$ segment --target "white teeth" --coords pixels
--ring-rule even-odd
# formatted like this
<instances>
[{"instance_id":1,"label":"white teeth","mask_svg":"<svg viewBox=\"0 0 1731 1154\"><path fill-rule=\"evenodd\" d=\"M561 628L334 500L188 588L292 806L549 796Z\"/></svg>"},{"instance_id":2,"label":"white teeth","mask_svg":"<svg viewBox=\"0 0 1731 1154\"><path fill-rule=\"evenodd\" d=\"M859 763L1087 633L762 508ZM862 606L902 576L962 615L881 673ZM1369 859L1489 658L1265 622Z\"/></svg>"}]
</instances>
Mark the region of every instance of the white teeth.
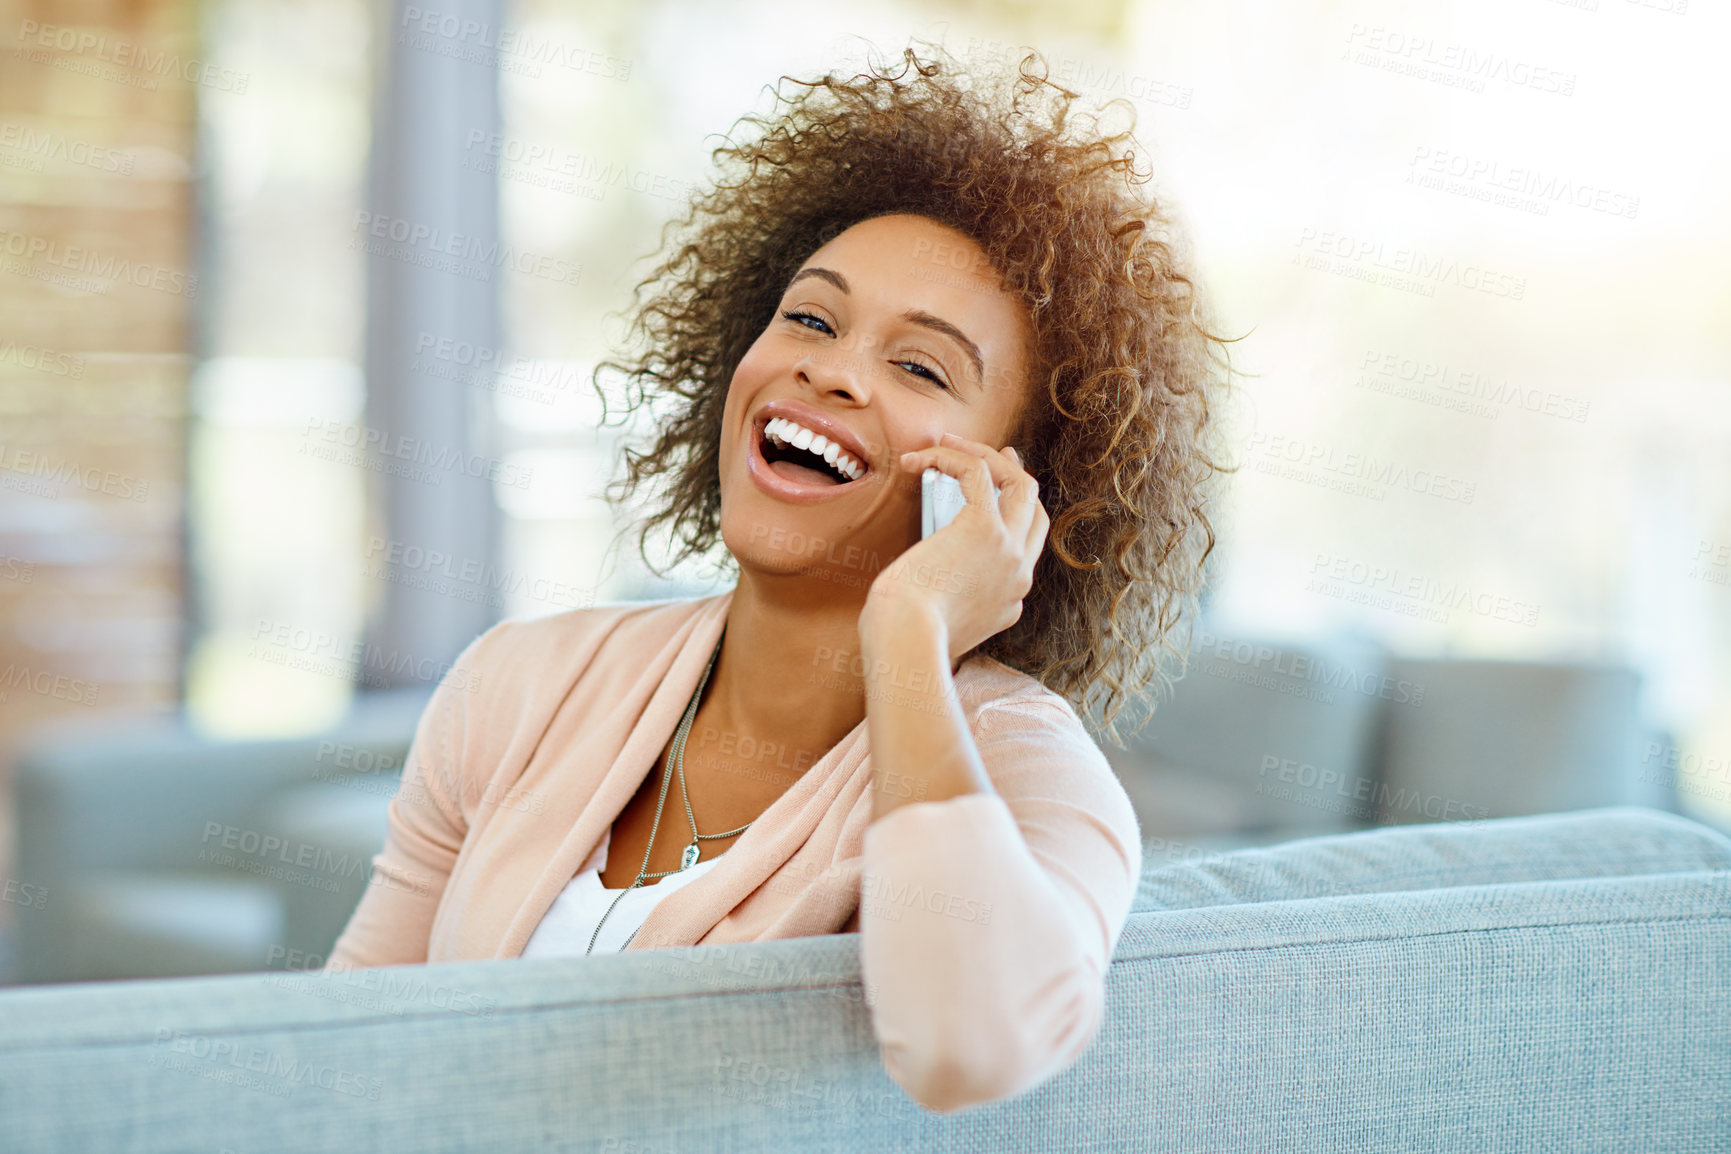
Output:
<instances>
[{"instance_id":1,"label":"white teeth","mask_svg":"<svg viewBox=\"0 0 1731 1154\"><path fill-rule=\"evenodd\" d=\"M838 444L786 418L776 417L765 424L765 437L778 446L791 446L820 456L850 480L858 480L864 473L863 466L841 449Z\"/></svg>"}]
</instances>

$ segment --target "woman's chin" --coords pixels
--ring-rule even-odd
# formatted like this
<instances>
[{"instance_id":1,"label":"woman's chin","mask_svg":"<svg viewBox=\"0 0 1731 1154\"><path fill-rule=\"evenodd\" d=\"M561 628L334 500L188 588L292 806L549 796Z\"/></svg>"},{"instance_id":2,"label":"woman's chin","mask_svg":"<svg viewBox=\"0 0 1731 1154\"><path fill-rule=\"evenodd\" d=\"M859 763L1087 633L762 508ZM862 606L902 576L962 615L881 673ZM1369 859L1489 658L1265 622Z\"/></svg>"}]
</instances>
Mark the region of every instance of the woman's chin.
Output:
<instances>
[{"instance_id":1,"label":"woman's chin","mask_svg":"<svg viewBox=\"0 0 1731 1154\"><path fill-rule=\"evenodd\" d=\"M870 553L857 548L837 549L833 559L825 554L829 551L820 548L815 555L783 549L748 547L731 551L743 577L748 576L755 581L772 584L783 590L807 589L812 599L850 601L863 599L879 569L874 565L867 569L865 562Z\"/></svg>"}]
</instances>

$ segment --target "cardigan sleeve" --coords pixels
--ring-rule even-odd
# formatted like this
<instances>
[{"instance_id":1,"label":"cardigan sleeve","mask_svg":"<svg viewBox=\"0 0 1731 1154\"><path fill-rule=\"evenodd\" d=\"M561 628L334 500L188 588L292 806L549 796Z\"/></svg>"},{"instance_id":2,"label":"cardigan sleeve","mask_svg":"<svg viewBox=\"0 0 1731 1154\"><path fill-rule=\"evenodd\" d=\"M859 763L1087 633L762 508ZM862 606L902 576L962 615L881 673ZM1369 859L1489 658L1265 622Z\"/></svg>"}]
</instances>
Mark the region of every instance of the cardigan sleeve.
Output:
<instances>
[{"instance_id":1,"label":"cardigan sleeve","mask_svg":"<svg viewBox=\"0 0 1731 1154\"><path fill-rule=\"evenodd\" d=\"M427 959L432 924L467 829L461 771L465 734L474 698L483 686L476 652L492 631L467 646L432 694L407 754L399 787L389 806L385 845L375 857L367 888L325 964L325 970L422 963Z\"/></svg>"},{"instance_id":2,"label":"cardigan sleeve","mask_svg":"<svg viewBox=\"0 0 1731 1154\"><path fill-rule=\"evenodd\" d=\"M1142 864L1141 837L1134 810L1107 762L1065 702L1058 698L991 704L972 728L995 792L906 804L869 826L865 835L860 919L862 976L884 1065L892 1078L928 1110L950 1111L1019 1094L1067 1069L1089 1048L1101 1024L1106 966L1128 916Z\"/></svg>"}]
</instances>

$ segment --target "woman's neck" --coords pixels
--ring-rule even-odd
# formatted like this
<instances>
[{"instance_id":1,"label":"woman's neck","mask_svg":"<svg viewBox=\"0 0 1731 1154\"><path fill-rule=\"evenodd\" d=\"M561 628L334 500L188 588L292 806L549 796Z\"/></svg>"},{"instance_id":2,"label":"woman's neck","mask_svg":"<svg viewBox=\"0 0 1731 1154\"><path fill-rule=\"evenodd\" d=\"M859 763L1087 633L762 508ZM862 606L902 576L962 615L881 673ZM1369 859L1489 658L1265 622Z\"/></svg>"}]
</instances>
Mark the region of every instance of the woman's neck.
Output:
<instances>
[{"instance_id":1,"label":"woman's neck","mask_svg":"<svg viewBox=\"0 0 1731 1154\"><path fill-rule=\"evenodd\" d=\"M860 648L858 621L864 598L838 598L838 587L811 588L818 583L809 577L761 576L743 572L730 602L722 651L705 697L701 726L713 728L708 738L748 750L767 741L783 746L780 762L790 759L807 768L856 727L865 717L863 682L857 661Z\"/></svg>"}]
</instances>

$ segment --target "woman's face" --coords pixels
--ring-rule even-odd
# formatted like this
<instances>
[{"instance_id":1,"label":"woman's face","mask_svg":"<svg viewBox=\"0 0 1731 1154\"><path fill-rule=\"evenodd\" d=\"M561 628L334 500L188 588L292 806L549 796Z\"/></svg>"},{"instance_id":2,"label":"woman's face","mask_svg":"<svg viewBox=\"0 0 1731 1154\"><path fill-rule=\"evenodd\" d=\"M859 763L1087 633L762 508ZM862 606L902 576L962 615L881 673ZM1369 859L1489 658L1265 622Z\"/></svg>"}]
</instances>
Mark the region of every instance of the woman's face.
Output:
<instances>
[{"instance_id":1,"label":"woman's face","mask_svg":"<svg viewBox=\"0 0 1731 1154\"><path fill-rule=\"evenodd\" d=\"M1003 291L983 250L964 234L925 217L898 213L857 223L813 254L792 277L769 324L737 366L726 401L720 450L723 540L743 569L774 573L809 572L837 585L864 591L877 571L919 538L919 477L899 472L900 453L935 445L946 432L1002 448L1029 393L1026 355L1032 344L1028 312L1018 298Z\"/></svg>"}]
</instances>

